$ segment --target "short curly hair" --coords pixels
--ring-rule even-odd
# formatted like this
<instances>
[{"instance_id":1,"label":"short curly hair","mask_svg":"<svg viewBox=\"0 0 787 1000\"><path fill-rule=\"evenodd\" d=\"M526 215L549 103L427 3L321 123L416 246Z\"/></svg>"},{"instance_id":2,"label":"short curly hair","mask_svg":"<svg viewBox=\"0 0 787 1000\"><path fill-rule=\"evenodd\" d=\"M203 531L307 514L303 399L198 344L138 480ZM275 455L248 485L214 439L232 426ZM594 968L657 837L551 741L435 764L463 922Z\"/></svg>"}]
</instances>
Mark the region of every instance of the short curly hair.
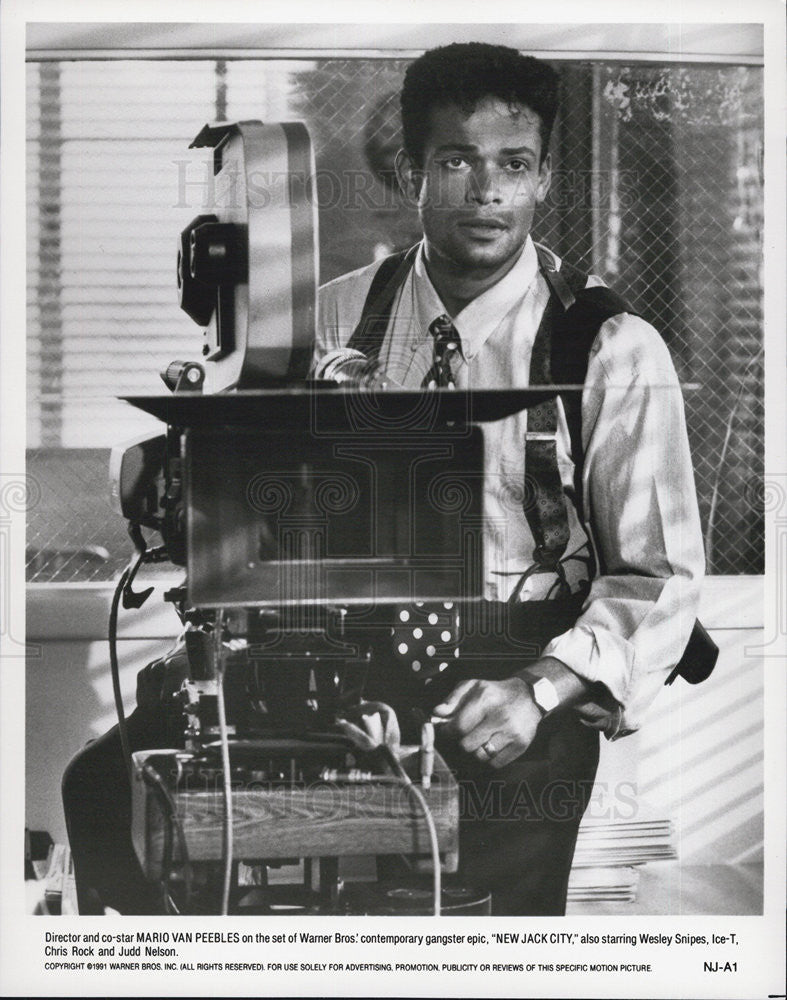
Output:
<instances>
[{"instance_id":1,"label":"short curly hair","mask_svg":"<svg viewBox=\"0 0 787 1000\"><path fill-rule=\"evenodd\" d=\"M558 106L559 75L550 65L531 56L525 56L512 48L477 42L451 44L426 51L409 66L405 74L401 95L401 109L404 147L413 162L421 167L430 124L430 114L433 108L457 105L471 113L482 99L489 97L498 98L511 105L524 105L539 115L543 158L546 153Z\"/></svg>"}]
</instances>

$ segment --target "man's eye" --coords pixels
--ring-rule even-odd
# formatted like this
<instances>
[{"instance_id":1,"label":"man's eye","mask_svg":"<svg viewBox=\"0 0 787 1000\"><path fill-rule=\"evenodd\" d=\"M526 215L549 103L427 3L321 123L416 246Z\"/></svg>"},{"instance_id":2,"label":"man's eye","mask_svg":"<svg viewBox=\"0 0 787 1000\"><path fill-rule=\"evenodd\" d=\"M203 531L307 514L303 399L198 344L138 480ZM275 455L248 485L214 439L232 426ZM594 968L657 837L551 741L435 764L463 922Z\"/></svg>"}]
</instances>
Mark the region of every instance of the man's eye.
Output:
<instances>
[{"instance_id":1,"label":"man's eye","mask_svg":"<svg viewBox=\"0 0 787 1000\"><path fill-rule=\"evenodd\" d=\"M443 159L442 164L450 170L457 170L462 169L468 165L468 161L462 156L454 156Z\"/></svg>"},{"instance_id":2,"label":"man's eye","mask_svg":"<svg viewBox=\"0 0 787 1000\"><path fill-rule=\"evenodd\" d=\"M507 162L507 168L513 172L524 172L529 169L529 165L528 161L521 159L514 159Z\"/></svg>"}]
</instances>

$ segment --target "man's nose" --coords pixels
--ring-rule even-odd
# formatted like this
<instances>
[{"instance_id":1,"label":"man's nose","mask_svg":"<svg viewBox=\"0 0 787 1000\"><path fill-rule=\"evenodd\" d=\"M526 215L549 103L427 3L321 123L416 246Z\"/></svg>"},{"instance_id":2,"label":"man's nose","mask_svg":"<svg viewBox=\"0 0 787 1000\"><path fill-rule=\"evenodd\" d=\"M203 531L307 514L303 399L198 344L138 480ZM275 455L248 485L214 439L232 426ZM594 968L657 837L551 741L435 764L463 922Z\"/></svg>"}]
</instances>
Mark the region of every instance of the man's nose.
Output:
<instances>
[{"instance_id":1,"label":"man's nose","mask_svg":"<svg viewBox=\"0 0 787 1000\"><path fill-rule=\"evenodd\" d=\"M470 200L479 204L492 204L501 201L498 173L495 168L487 164L480 164L471 172L468 195Z\"/></svg>"}]
</instances>

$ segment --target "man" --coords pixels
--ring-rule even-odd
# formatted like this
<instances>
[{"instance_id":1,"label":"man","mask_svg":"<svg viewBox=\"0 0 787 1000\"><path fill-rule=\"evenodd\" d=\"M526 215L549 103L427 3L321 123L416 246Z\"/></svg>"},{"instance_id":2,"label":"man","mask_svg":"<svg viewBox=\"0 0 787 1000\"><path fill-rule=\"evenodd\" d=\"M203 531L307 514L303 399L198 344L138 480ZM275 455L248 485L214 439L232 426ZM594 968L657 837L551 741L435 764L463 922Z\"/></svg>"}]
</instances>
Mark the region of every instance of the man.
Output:
<instances>
[{"instance_id":1,"label":"man","mask_svg":"<svg viewBox=\"0 0 787 1000\"><path fill-rule=\"evenodd\" d=\"M527 412L485 426L484 582L487 601L515 603L514 616L544 652L529 663L502 636L486 640L490 662L478 657L446 672L435 714L447 718L441 749L464 783L465 806L460 843L462 874L492 888L495 913L562 913L578 824L586 805L598 761L597 729L613 738L637 727L643 711L683 652L695 618L704 559L680 393L667 349L655 331L635 315L619 313L604 321L592 346L581 404L582 483L575 483L576 444L573 449L563 404L558 404L556 460L567 504L567 538L561 560L539 560L539 545L523 504L511 502L535 472L525 467ZM562 263L529 238L534 214L549 192L551 167L548 145L557 105L558 77L548 65L507 48L470 43L430 50L408 67L401 96L404 146L396 161L400 186L417 206L425 236L396 291L388 321L375 351L385 376L405 387L426 387L435 382L435 365L457 389L510 388L529 384L536 337L550 297L550 285L539 268L539 255L558 271ZM351 342L379 263L335 280L322 289L315 362ZM374 694L402 710L413 689L391 677L380 677ZM584 579L594 558L598 569L579 613ZM543 601L557 592L571 599L554 602L556 613L544 615Z\"/></svg>"}]
</instances>

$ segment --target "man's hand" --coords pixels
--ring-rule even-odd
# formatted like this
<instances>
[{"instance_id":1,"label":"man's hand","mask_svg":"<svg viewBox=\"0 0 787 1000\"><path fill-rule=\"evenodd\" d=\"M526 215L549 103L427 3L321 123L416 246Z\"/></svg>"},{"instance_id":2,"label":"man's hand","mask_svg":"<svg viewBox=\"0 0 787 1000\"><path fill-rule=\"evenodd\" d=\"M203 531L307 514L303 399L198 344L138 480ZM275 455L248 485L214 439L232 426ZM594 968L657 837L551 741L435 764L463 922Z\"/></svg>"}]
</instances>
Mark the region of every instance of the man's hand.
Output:
<instances>
[{"instance_id":1,"label":"man's hand","mask_svg":"<svg viewBox=\"0 0 787 1000\"><path fill-rule=\"evenodd\" d=\"M450 717L450 731L458 736L461 747L494 768L501 768L513 761L526 751L533 739L542 716L539 708L534 704L528 684L518 676L500 681L469 680L458 685L444 702L432 709L435 716Z\"/></svg>"}]
</instances>

